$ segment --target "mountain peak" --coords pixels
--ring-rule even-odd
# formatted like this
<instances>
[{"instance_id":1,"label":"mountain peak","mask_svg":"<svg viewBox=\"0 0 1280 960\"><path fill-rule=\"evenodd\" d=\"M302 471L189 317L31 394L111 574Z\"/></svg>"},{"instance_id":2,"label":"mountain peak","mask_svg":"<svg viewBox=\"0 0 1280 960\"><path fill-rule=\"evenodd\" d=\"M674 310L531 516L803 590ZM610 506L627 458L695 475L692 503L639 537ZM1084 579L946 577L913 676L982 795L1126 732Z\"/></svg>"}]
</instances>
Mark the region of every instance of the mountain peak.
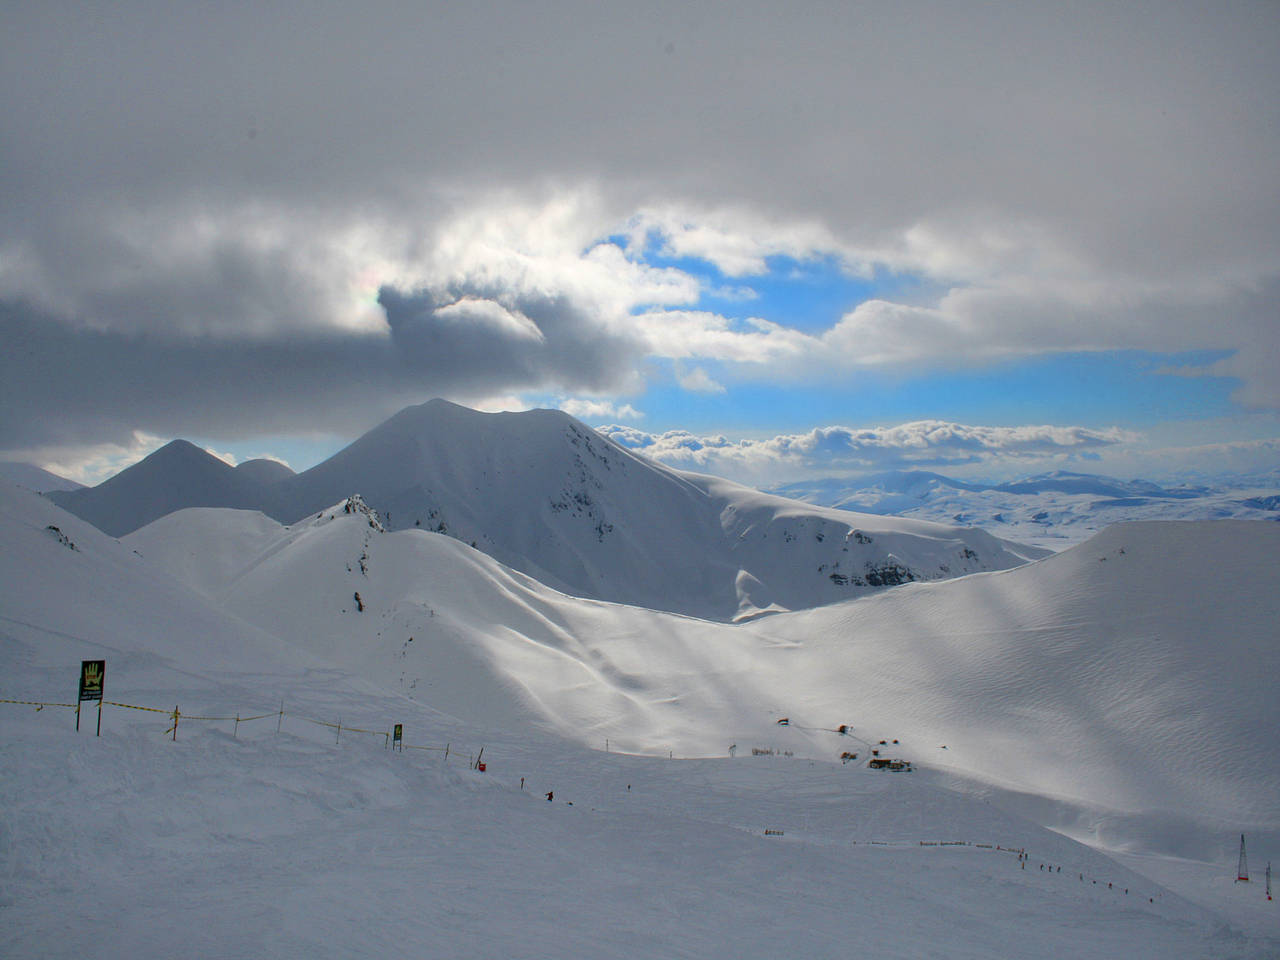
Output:
<instances>
[{"instance_id":1,"label":"mountain peak","mask_svg":"<svg viewBox=\"0 0 1280 960\"><path fill-rule=\"evenodd\" d=\"M95 487L50 494L53 501L112 536L122 536L175 510L190 507L229 507L245 509L259 509L264 498L261 486L202 448L186 440L175 439L138 462Z\"/></svg>"}]
</instances>

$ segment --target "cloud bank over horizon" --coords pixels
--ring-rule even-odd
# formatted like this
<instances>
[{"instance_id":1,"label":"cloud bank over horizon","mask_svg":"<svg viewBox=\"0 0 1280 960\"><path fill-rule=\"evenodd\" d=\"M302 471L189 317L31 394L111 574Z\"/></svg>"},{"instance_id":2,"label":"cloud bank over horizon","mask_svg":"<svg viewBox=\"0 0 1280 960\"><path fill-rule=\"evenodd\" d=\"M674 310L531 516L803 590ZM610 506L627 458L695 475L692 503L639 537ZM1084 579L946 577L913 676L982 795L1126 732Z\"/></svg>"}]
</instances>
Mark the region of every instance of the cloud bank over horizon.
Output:
<instances>
[{"instance_id":1,"label":"cloud bank over horizon","mask_svg":"<svg viewBox=\"0 0 1280 960\"><path fill-rule=\"evenodd\" d=\"M858 474L903 469L950 469L980 465L1003 471L1012 465L1077 462L1097 459L1099 450L1140 440L1137 434L1115 428L1100 431L1077 427L1033 426L1007 427L975 426L934 420L907 423L895 426L857 429L845 426L820 427L802 434L732 440L724 436L697 436L685 430L653 434L627 426L605 425L596 429L625 447L675 467L717 474L776 481L804 475L829 474Z\"/></svg>"}]
</instances>

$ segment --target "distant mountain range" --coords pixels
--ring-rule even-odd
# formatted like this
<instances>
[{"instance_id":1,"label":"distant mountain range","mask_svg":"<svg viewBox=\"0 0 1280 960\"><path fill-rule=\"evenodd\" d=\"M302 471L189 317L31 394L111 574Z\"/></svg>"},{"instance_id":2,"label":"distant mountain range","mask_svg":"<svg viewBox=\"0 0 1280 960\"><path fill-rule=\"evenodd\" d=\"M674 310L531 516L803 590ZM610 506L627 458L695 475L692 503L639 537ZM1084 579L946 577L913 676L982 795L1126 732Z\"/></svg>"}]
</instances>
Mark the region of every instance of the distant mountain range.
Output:
<instances>
[{"instance_id":1,"label":"distant mountain range","mask_svg":"<svg viewBox=\"0 0 1280 960\"><path fill-rule=\"evenodd\" d=\"M774 488L774 493L815 504L863 512L980 526L1019 541L1059 549L1086 538L1112 524L1123 521L1236 519L1280 520L1280 483L1274 477L1240 481L1233 485L1183 485L1167 488L1143 479L1132 480L1060 471L999 484L969 483L926 471L896 471L855 478L829 478L793 483Z\"/></svg>"},{"instance_id":2,"label":"distant mountain range","mask_svg":"<svg viewBox=\"0 0 1280 960\"><path fill-rule=\"evenodd\" d=\"M486 414L437 399L400 412L324 462L296 476L250 463L233 468L186 441L175 441L95 488L49 494L56 503L113 536L122 536L179 509L194 507L227 507L259 511L283 523L295 523L357 493L376 509L389 529L417 528L450 535L563 592L714 619L743 619L763 612L808 608L909 581L945 579L967 573L1011 568L1044 553L1000 540L978 529L827 509L765 494L724 480L673 470L630 452L558 410Z\"/></svg>"}]
</instances>

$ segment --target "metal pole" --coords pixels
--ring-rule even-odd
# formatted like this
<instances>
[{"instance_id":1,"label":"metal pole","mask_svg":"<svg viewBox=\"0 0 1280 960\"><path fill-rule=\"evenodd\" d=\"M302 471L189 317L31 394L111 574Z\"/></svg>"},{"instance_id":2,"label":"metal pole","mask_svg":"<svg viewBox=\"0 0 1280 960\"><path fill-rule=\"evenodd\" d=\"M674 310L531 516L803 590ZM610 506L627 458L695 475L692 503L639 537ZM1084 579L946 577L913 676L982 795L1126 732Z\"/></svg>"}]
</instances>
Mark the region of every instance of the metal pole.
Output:
<instances>
[{"instance_id":1,"label":"metal pole","mask_svg":"<svg viewBox=\"0 0 1280 960\"><path fill-rule=\"evenodd\" d=\"M99 698L98 714L97 719L96 736L100 736L102 712L103 701Z\"/></svg>"}]
</instances>

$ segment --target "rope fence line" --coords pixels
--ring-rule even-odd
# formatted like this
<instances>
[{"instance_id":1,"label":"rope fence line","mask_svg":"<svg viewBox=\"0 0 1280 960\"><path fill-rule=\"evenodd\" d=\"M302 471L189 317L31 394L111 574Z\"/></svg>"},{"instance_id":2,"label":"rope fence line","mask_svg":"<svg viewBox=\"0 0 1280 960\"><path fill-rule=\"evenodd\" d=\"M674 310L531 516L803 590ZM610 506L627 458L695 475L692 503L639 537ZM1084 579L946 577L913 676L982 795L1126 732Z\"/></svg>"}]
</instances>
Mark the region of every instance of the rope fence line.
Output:
<instances>
[{"instance_id":1,"label":"rope fence line","mask_svg":"<svg viewBox=\"0 0 1280 960\"><path fill-rule=\"evenodd\" d=\"M282 719L286 717L303 722L336 730L339 738L343 732L383 737L386 747L392 746L392 729L378 730L349 726L340 721L334 722L289 713L282 708L269 713L247 716L221 716L186 714L176 705L173 709L159 708L102 699L98 702L101 706L110 706L165 715L172 723L163 731L175 740L179 721L234 722L237 736L240 723L272 718ZM37 712L47 707L60 707L78 710L83 704L4 698L0 698L0 703L35 706ZM451 750L451 743L443 747L410 744L397 739L395 746L400 749L418 750L442 753L447 760L451 755L464 756L461 752Z\"/></svg>"},{"instance_id":2,"label":"rope fence line","mask_svg":"<svg viewBox=\"0 0 1280 960\"><path fill-rule=\"evenodd\" d=\"M36 706L37 712L47 707L60 707L75 708L79 705L65 703L40 701L9 699L0 699L0 703L6 703Z\"/></svg>"},{"instance_id":3,"label":"rope fence line","mask_svg":"<svg viewBox=\"0 0 1280 960\"><path fill-rule=\"evenodd\" d=\"M117 702L116 701L101 701L105 705L109 705L142 711L170 714L173 712L167 710Z\"/></svg>"},{"instance_id":4,"label":"rope fence line","mask_svg":"<svg viewBox=\"0 0 1280 960\"><path fill-rule=\"evenodd\" d=\"M868 846L902 848L922 848L967 847L1017 855L1020 870L1027 871L1031 858L1026 848L959 840L940 841L876 840L854 840L849 842L853 846ZM1044 875L1070 877L1070 873L1077 872L1077 882L1081 884L1087 883L1125 896L1130 895L1130 888L1117 882L1095 877L1080 870L1063 869L1064 865L1046 862L1040 862L1038 872ZM1149 904L1154 904L1162 894L1147 897ZM781 835L781 831L765 830L766 835Z\"/></svg>"}]
</instances>

